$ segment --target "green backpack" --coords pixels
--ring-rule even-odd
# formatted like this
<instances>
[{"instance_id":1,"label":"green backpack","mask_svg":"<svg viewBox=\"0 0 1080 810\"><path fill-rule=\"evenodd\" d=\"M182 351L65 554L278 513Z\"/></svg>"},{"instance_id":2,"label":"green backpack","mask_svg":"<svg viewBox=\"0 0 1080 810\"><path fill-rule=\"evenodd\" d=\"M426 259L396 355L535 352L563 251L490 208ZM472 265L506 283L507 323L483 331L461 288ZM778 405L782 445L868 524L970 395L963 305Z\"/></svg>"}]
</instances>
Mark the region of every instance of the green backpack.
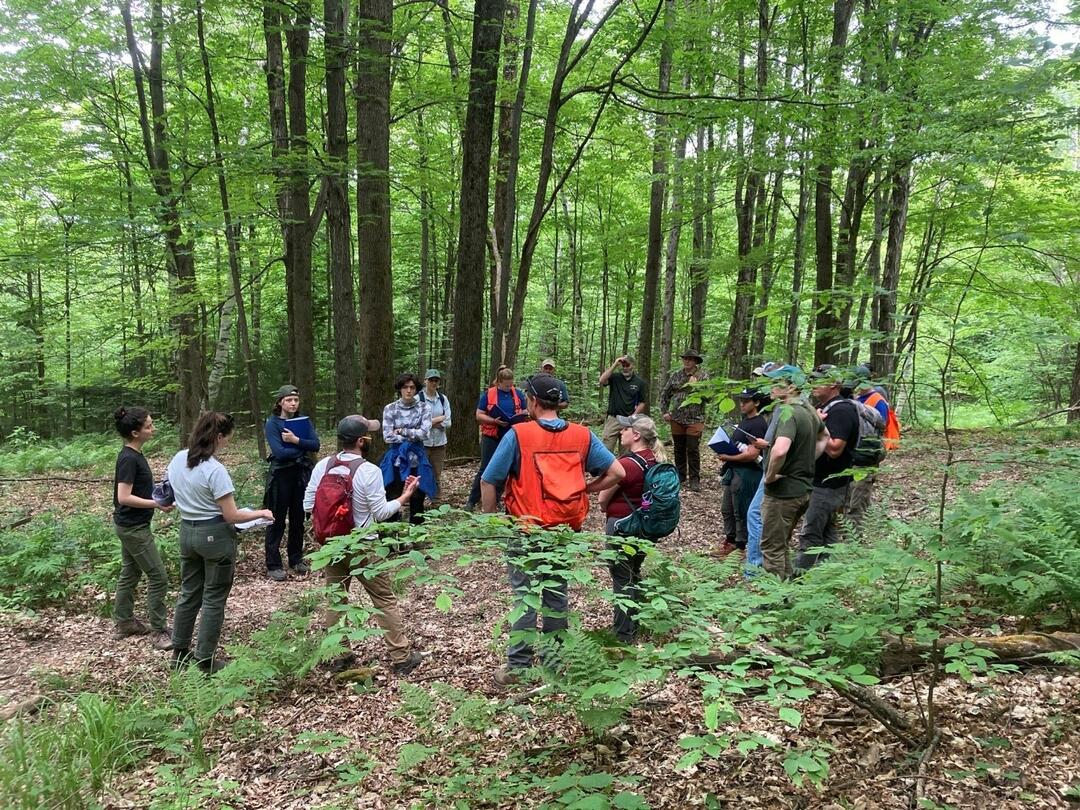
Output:
<instances>
[{"instance_id":1,"label":"green backpack","mask_svg":"<svg viewBox=\"0 0 1080 810\"><path fill-rule=\"evenodd\" d=\"M628 457L641 467L645 475L641 506L632 510L631 514L616 521L613 528L618 536L643 538L657 540L667 537L677 529L681 513L680 492L680 483L676 467L670 463L657 463L650 466L639 456L633 453Z\"/></svg>"}]
</instances>

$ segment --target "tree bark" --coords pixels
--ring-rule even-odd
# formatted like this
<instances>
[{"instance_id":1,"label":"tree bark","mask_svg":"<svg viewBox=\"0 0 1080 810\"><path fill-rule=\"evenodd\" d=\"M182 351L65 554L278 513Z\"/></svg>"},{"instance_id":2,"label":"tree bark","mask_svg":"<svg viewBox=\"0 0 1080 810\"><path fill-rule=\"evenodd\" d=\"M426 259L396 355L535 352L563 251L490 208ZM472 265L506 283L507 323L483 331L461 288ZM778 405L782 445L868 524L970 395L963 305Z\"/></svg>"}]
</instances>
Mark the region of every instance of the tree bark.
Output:
<instances>
[{"instance_id":1,"label":"tree bark","mask_svg":"<svg viewBox=\"0 0 1080 810\"><path fill-rule=\"evenodd\" d=\"M465 418L473 412L477 393L481 387L481 345L483 333L483 296L489 198L489 180L501 33L505 0L475 0L469 94L463 143L456 287L454 299L453 342L448 380L453 411ZM476 433L467 428L450 432L450 455L470 455L475 451Z\"/></svg>"},{"instance_id":2,"label":"tree bark","mask_svg":"<svg viewBox=\"0 0 1080 810\"><path fill-rule=\"evenodd\" d=\"M682 209L685 183L684 172L688 136L680 134L677 141L673 170L674 183L671 196L670 219L665 259L663 310L661 314L660 368L659 379L666 380L670 373L673 346L676 286L678 263L678 253L681 236L682 222Z\"/></svg>"}]
</instances>

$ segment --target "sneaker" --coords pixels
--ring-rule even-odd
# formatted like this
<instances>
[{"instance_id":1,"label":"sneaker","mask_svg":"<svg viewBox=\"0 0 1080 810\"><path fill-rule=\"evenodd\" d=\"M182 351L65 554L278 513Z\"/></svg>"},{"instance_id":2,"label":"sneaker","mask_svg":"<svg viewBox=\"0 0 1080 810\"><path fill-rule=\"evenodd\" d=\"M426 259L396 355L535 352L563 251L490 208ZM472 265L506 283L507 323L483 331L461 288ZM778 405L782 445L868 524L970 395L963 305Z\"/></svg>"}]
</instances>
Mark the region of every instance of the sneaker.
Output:
<instances>
[{"instance_id":1,"label":"sneaker","mask_svg":"<svg viewBox=\"0 0 1080 810\"><path fill-rule=\"evenodd\" d=\"M166 651L172 649L171 632L171 628L166 627L165 629L153 632L153 637L151 642L153 647L158 650Z\"/></svg>"},{"instance_id":2,"label":"sneaker","mask_svg":"<svg viewBox=\"0 0 1080 810\"><path fill-rule=\"evenodd\" d=\"M291 570L294 574L299 575L306 575L310 573L311 569L307 563L303 561L294 566L291 566Z\"/></svg>"},{"instance_id":3,"label":"sneaker","mask_svg":"<svg viewBox=\"0 0 1080 810\"><path fill-rule=\"evenodd\" d=\"M424 658L420 651L412 650L408 658L401 662L392 665L392 669L394 673L400 676L404 676L409 674L423 662Z\"/></svg>"},{"instance_id":4,"label":"sneaker","mask_svg":"<svg viewBox=\"0 0 1080 810\"><path fill-rule=\"evenodd\" d=\"M223 655L215 655L210 658L197 661L196 665L206 676L210 677L224 669L231 661Z\"/></svg>"},{"instance_id":5,"label":"sneaker","mask_svg":"<svg viewBox=\"0 0 1080 810\"><path fill-rule=\"evenodd\" d=\"M193 656L189 648L182 649L173 649L173 654L170 666L174 670L178 671L187 667L193 663Z\"/></svg>"},{"instance_id":6,"label":"sneaker","mask_svg":"<svg viewBox=\"0 0 1080 810\"><path fill-rule=\"evenodd\" d=\"M287 574L282 568L278 568L268 570L268 577L273 580L279 582L287 581Z\"/></svg>"},{"instance_id":7,"label":"sneaker","mask_svg":"<svg viewBox=\"0 0 1080 810\"><path fill-rule=\"evenodd\" d=\"M493 679L496 684L501 687L507 687L520 683L520 676L508 667L504 666L497 669L493 675Z\"/></svg>"},{"instance_id":8,"label":"sneaker","mask_svg":"<svg viewBox=\"0 0 1080 810\"><path fill-rule=\"evenodd\" d=\"M138 619L133 618L128 620L124 620L116 622L113 633L113 638L118 640L137 635L146 635L150 633L150 629Z\"/></svg>"}]
</instances>

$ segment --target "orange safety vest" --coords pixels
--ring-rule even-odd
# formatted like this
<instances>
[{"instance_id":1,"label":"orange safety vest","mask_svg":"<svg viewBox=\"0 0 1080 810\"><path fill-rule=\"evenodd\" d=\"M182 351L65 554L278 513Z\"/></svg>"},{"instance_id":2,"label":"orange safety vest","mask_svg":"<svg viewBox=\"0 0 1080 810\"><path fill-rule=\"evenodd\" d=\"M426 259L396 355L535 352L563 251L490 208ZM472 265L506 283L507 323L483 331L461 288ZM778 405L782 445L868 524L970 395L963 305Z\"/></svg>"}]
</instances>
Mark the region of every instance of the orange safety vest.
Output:
<instances>
[{"instance_id":1,"label":"orange safety vest","mask_svg":"<svg viewBox=\"0 0 1080 810\"><path fill-rule=\"evenodd\" d=\"M591 444L591 433L585 426L569 423L562 430L552 430L536 422L529 422L513 426L519 446L520 456L518 473L507 480L504 497L508 513L526 522L549 528L565 525L580 531L589 511L589 499L586 491L585 468Z\"/></svg>"},{"instance_id":2,"label":"orange safety vest","mask_svg":"<svg viewBox=\"0 0 1080 810\"><path fill-rule=\"evenodd\" d=\"M875 408L878 403L884 401L888 409L888 416L885 422L885 427L883 435L883 443L886 449L890 451L895 450L899 446L901 433L899 420L894 410L880 393L876 391L871 391L870 395L862 402L869 407Z\"/></svg>"},{"instance_id":3,"label":"orange safety vest","mask_svg":"<svg viewBox=\"0 0 1080 810\"><path fill-rule=\"evenodd\" d=\"M486 410L489 412L498 405L498 388L493 386L487 390ZM480 429L482 434L494 438L498 438L499 432L499 426L491 424L481 424ZM516 387L512 387L511 390L514 402L515 414L521 412L524 408L517 391Z\"/></svg>"}]
</instances>

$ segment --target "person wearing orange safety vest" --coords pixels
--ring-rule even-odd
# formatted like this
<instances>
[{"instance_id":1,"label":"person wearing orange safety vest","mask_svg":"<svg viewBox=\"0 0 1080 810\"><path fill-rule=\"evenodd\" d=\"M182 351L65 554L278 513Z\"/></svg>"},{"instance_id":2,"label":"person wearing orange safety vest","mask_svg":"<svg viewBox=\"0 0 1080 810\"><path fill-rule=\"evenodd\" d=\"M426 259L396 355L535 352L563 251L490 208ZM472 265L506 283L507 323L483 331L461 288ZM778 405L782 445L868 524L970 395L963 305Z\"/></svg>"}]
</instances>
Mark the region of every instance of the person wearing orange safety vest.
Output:
<instances>
[{"instance_id":1,"label":"person wearing orange safety vest","mask_svg":"<svg viewBox=\"0 0 1080 810\"><path fill-rule=\"evenodd\" d=\"M475 417L480 429L480 446L481 456L480 465L473 482L466 506L467 510L474 510L479 505L481 495L480 484L482 475L501 439L509 429L512 420L521 418L526 412L525 394L514 385L514 371L502 365L498 370L494 383L480 397L476 406Z\"/></svg>"},{"instance_id":2,"label":"person wearing orange safety vest","mask_svg":"<svg viewBox=\"0 0 1080 810\"><path fill-rule=\"evenodd\" d=\"M531 420L513 425L504 436L482 475L483 510L490 513L497 511L497 488L505 483L505 502L508 513L521 521L522 533L508 543L508 573L515 600L514 612L523 611L512 625L507 664L495 672L495 682L502 687L519 682L520 672L533 664L533 649L526 636L536 631L537 610L525 602L533 587L531 571L539 566L545 586L540 594L543 633L559 632L567 628L568 590L566 578L550 568L559 562L546 556L544 546L529 537L529 527L581 529L589 510L588 494L616 486L625 475L623 467L594 433L583 426L567 422L558 415L562 382L549 374L538 374L526 385L527 407ZM586 472L595 477L586 483Z\"/></svg>"}]
</instances>

